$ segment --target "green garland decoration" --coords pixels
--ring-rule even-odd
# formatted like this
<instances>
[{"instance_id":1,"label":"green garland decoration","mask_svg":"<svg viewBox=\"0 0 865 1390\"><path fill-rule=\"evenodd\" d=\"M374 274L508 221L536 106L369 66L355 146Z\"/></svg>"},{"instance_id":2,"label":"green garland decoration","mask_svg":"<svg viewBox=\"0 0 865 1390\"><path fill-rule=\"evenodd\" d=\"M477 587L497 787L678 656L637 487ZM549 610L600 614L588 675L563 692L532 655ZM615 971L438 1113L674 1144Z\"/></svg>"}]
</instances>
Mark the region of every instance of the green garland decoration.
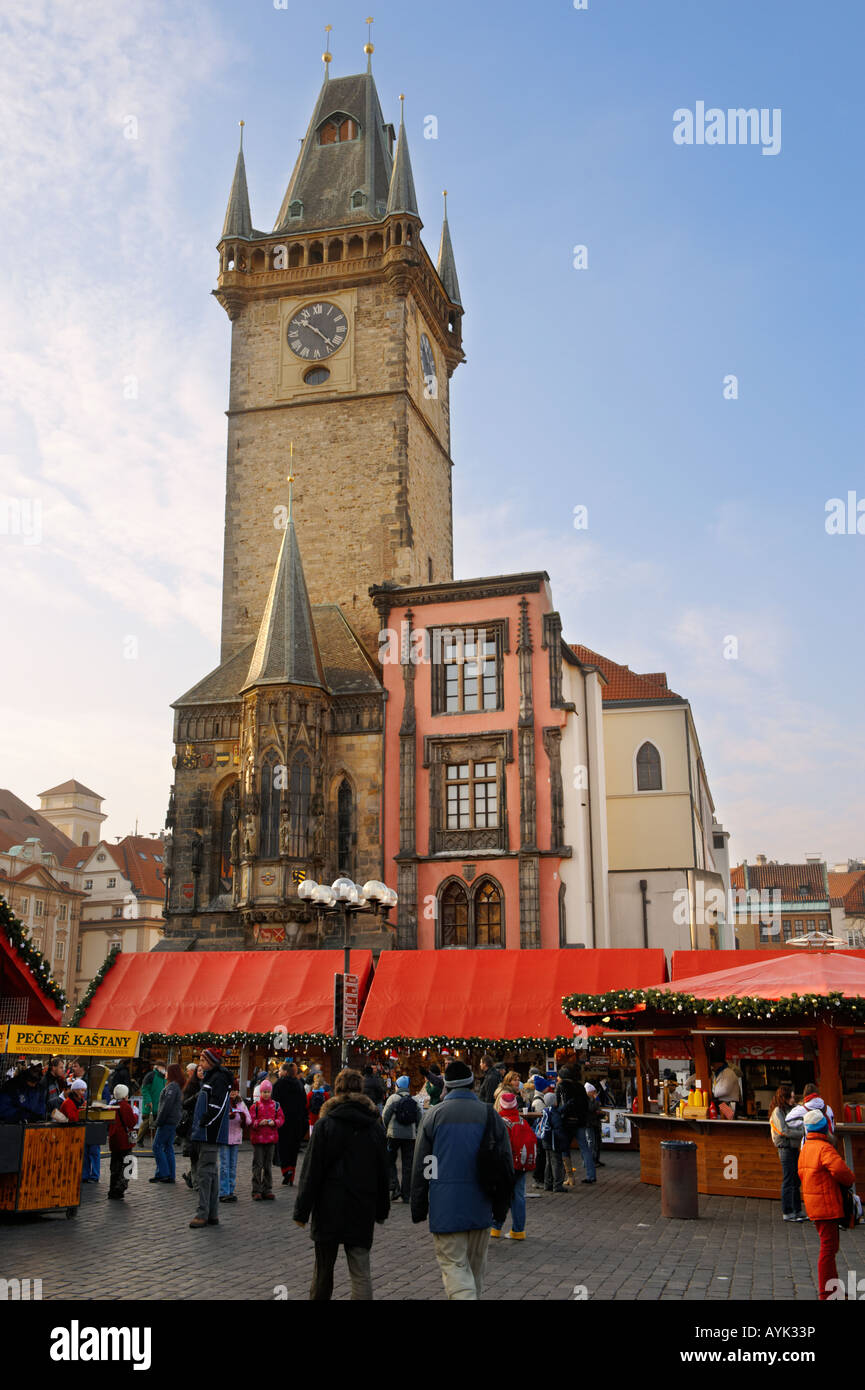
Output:
<instances>
[{"instance_id":1,"label":"green garland decoration","mask_svg":"<svg viewBox=\"0 0 865 1390\"><path fill-rule=\"evenodd\" d=\"M608 991L602 994L572 994L562 998L562 1010L570 1019L586 1021L615 1016L617 1026L639 1028L645 1009L669 1015L688 1014L756 1022L776 1021L833 1014L838 1022L853 1023L865 1020L865 998L859 995L846 997L839 991L822 994L792 994L778 999L733 995L708 1000L693 994L683 994L664 988L645 989Z\"/></svg>"},{"instance_id":2,"label":"green garland decoration","mask_svg":"<svg viewBox=\"0 0 865 1390\"><path fill-rule=\"evenodd\" d=\"M120 953L120 947L110 949L98 971L91 980L85 993L79 1002L71 1018L71 1026L76 1026L82 1019L97 989L115 962Z\"/></svg>"},{"instance_id":3,"label":"green garland decoration","mask_svg":"<svg viewBox=\"0 0 865 1390\"><path fill-rule=\"evenodd\" d=\"M0 926L19 957L27 966L42 992L54 1002L61 1010L65 1008L67 1001L65 993L60 985L53 977L48 960L30 943L25 926L13 913L6 899L0 895Z\"/></svg>"},{"instance_id":4,"label":"green garland decoration","mask_svg":"<svg viewBox=\"0 0 865 1390\"><path fill-rule=\"evenodd\" d=\"M412 1037L400 1035L372 1038L360 1035L353 1041L353 1045L364 1051L395 1049L399 1051L417 1051L425 1048L436 1050L498 1051L502 1050L520 1052L539 1050L551 1053L559 1049L574 1050L574 1034L568 1036L503 1038L499 1037L451 1037L444 1035L436 1035L425 1037ZM600 1037L588 1041L598 1047L603 1047L605 1040Z\"/></svg>"},{"instance_id":5,"label":"green garland decoration","mask_svg":"<svg viewBox=\"0 0 865 1390\"><path fill-rule=\"evenodd\" d=\"M234 1051L246 1045L265 1047L272 1051L281 1051L311 1046L326 1048L338 1046L340 1040L327 1033L279 1033L279 1044L275 1042L275 1030L263 1033L253 1033L238 1031L228 1033L200 1032L183 1034L154 1032L141 1034L142 1045L177 1046L217 1046L226 1051Z\"/></svg>"}]
</instances>

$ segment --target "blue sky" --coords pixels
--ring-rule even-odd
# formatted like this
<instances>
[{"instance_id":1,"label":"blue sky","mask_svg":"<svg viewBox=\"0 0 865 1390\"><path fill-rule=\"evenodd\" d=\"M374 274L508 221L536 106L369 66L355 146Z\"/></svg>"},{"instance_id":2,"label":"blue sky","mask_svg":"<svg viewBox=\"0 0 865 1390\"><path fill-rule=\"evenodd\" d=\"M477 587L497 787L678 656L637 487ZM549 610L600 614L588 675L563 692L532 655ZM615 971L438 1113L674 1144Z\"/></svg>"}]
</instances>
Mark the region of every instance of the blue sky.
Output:
<instances>
[{"instance_id":1,"label":"blue sky","mask_svg":"<svg viewBox=\"0 0 865 1390\"><path fill-rule=\"evenodd\" d=\"M406 121L427 246L436 251L445 186L464 303L467 361L452 382L456 573L547 567L568 636L639 670L666 670L672 688L691 699L719 817L733 833L733 856L863 855L861 696L865 667L860 627L865 536L826 535L826 500L864 491L860 58L865 27L860 5L733 0L722 6L591 0L585 12L564 1L374 6L374 69L386 119L398 119L398 93L406 92ZM1 647L17 678L2 689L2 782L27 799L71 774L106 796L108 835L161 827L171 778L171 701L217 662L229 323L209 294L242 117L254 224L271 228L321 80L324 22L331 22L335 74L362 70L365 12L340 0L325 6L207 3L128 7L92 0L85 11L40 3L2 20L7 73L1 94L8 281L0 289L5 345L0 392L0 494L40 503L41 537L0 535L5 597ZM781 153L766 157L758 146L674 144L673 111L705 106L781 109ZM573 529L574 506L588 506L588 530ZM588 247L588 269L573 269L574 245ZM723 379L737 375L739 399L724 400ZM425 116L438 117L438 139L423 139ZM723 659L726 637L738 638L738 660Z\"/></svg>"}]
</instances>

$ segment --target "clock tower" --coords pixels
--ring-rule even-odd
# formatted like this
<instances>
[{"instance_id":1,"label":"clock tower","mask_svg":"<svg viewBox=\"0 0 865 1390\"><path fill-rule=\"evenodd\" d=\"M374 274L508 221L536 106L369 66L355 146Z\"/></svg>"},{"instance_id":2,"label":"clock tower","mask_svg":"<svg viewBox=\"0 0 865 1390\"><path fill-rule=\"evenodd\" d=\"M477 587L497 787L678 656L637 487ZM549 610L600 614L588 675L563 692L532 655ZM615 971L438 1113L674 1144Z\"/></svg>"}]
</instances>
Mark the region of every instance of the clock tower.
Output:
<instances>
[{"instance_id":1,"label":"clock tower","mask_svg":"<svg viewBox=\"0 0 865 1390\"><path fill-rule=\"evenodd\" d=\"M378 620L367 590L378 583L413 585L452 579L452 514L449 388L451 374L464 357L461 344L462 309L446 213L436 263L424 248L404 120L396 131L383 117L370 65L361 75L331 78L327 53L324 82L271 234L253 228L241 145L219 250L218 300L232 319L221 653L224 663L256 636L279 552L284 524L283 485L293 444L297 528L311 603L337 603L370 652L378 648Z\"/></svg>"}]
</instances>

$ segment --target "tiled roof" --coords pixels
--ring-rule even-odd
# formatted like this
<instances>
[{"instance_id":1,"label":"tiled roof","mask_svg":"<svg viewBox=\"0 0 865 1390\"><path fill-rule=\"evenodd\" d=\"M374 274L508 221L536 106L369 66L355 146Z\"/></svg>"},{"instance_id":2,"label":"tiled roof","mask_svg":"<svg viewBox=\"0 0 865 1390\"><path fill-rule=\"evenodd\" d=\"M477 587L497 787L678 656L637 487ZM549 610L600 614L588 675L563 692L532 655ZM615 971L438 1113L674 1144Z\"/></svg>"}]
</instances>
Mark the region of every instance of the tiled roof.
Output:
<instances>
[{"instance_id":1,"label":"tiled roof","mask_svg":"<svg viewBox=\"0 0 865 1390\"><path fill-rule=\"evenodd\" d=\"M833 902L844 906L846 912L860 914L865 908L865 870L840 873L828 872L830 892Z\"/></svg>"},{"instance_id":2,"label":"tiled roof","mask_svg":"<svg viewBox=\"0 0 865 1390\"><path fill-rule=\"evenodd\" d=\"M579 644L571 644L572 649L583 664L598 666L607 680L607 685L603 691L603 703L608 704L620 701L642 700L664 702L674 700L679 702L683 698L667 687L666 673L638 674L625 665L621 665Z\"/></svg>"},{"instance_id":3,"label":"tiled roof","mask_svg":"<svg viewBox=\"0 0 865 1390\"><path fill-rule=\"evenodd\" d=\"M324 676L294 523L290 516L284 533L269 593L243 690L264 684L316 686L324 686Z\"/></svg>"},{"instance_id":4,"label":"tiled roof","mask_svg":"<svg viewBox=\"0 0 865 1390\"><path fill-rule=\"evenodd\" d=\"M61 863L65 863L70 850L74 847L74 842L37 811L33 809L7 789L0 789L0 851L4 851L33 837L38 837L46 850L53 852Z\"/></svg>"},{"instance_id":5,"label":"tiled roof","mask_svg":"<svg viewBox=\"0 0 865 1390\"><path fill-rule=\"evenodd\" d=\"M94 798L100 801L105 800L101 795L89 789L75 779L70 779L65 782L45 791L39 793L40 796L44 796L63 793L72 792Z\"/></svg>"},{"instance_id":6,"label":"tiled roof","mask_svg":"<svg viewBox=\"0 0 865 1390\"><path fill-rule=\"evenodd\" d=\"M163 857L164 847L162 840L130 835L121 840L116 847L117 854L122 858L123 871L135 891L149 898L164 899L165 885L162 876L162 864L157 862L155 856Z\"/></svg>"},{"instance_id":7,"label":"tiled roof","mask_svg":"<svg viewBox=\"0 0 865 1390\"><path fill-rule=\"evenodd\" d=\"M768 863L764 865L748 863L748 889L769 892L777 888L785 902L827 902L827 894L823 876L823 866L817 863L789 864ZM733 888L745 889L744 864L731 870L731 883ZM802 885L807 886L807 893L803 895L799 890Z\"/></svg>"}]
</instances>

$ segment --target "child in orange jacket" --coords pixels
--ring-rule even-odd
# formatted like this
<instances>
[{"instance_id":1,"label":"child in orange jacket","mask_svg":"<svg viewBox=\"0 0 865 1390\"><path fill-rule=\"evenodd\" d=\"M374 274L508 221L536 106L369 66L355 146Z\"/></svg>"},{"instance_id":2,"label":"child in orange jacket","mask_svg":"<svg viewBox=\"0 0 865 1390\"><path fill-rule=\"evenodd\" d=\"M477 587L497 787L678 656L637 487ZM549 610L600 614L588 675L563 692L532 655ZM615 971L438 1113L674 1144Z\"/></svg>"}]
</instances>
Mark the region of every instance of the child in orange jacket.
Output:
<instances>
[{"instance_id":1,"label":"child in orange jacket","mask_svg":"<svg viewBox=\"0 0 865 1390\"><path fill-rule=\"evenodd\" d=\"M807 1214L820 1235L820 1249L818 1263L819 1300L824 1301L831 1297L827 1285L837 1278L836 1257L840 1240L839 1222L844 1213L841 1188L855 1185L855 1175L844 1162L828 1137L828 1122L825 1114L818 1110L807 1110L804 1118L805 1140L799 1155L798 1168L802 1196Z\"/></svg>"}]
</instances>

